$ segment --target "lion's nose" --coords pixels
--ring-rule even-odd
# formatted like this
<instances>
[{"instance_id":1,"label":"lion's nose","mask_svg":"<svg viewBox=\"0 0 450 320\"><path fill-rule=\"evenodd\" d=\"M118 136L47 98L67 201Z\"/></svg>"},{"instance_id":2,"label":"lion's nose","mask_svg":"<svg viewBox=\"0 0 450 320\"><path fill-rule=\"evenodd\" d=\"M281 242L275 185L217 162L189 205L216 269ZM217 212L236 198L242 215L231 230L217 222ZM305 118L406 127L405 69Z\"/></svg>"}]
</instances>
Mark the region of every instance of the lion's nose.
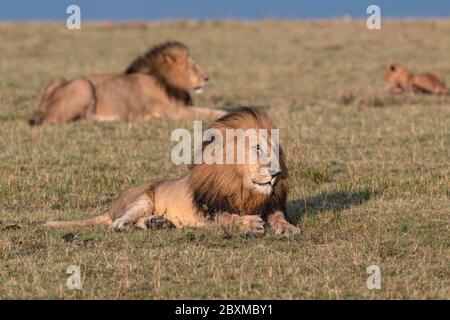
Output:
<instances>
[{"instance_id":1,"label":"lion's nose","mask_svg":"<svg viewBox=\"0 0 450 320\"><path fill-rule=\"evenodd\" d=\"M275 177L281 174L281 171L277 169L269 169L269 174L273 177Z\"/></svg>"}]
</instances>

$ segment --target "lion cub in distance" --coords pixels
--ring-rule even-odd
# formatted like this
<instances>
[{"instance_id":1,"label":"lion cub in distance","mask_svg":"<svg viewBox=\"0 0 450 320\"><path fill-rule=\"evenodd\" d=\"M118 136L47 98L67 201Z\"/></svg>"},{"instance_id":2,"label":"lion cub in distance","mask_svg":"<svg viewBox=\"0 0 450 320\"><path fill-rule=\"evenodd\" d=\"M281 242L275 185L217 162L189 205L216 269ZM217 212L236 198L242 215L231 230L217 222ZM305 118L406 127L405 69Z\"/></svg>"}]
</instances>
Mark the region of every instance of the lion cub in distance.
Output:
<instances>
[{"instance_id":1,"label":"lion cub in distance","mask_svg":"<svg viewBox=\"0 0 450 320\"><path fill-rule=\"evenodd\" d=\"M443 81L433 74L429 73L418 74L414 74L406 68L398 64L391 64L388 71L384 78L388 82L394 83L394 87L390 90L395 93L401 93L408 90L412 90L413 92L417 92L433 94L447 94L448 92Z\"/></svg>"}]
</instances>

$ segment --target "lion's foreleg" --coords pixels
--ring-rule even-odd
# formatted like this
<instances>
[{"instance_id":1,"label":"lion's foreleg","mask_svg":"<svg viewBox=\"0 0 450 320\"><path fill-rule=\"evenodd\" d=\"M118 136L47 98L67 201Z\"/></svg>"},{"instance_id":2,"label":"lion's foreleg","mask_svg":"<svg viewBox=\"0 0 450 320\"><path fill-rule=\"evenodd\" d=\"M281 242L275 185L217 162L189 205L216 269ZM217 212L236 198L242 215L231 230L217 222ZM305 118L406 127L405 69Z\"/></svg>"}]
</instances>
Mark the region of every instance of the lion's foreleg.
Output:
<instances>
[{"instance_id":1,"label":"lion's foreleg","mask_svg":"<svg viewBox=\"0 0 450 320\"><path fill-rule=\"evenodd\" d=\"M147 221L149 217L147 216L143 217L142 217L137 220L134 225L138 228L143 230L147 230L148 228Z\"/></svg>"},{"instance_id":2,"label":"lion's foreleg","mask_svg":"<svg viewBox=\"0 0 450 320\"><path fill-rule=\"evenodd\" d=\"M291 224L287 221L283 212L279 211L275 211L275 212L269 215L268 214L267 220L268 224L270 227L276 234L284 236L288 236L300 233L300 229L297 227Z\"/></svg>"},{"instance_id":3,"label":"lion's foreleg","mask_svg":"<svg viewBox=\"0 0 450 320\"><path fill-rule=\"evenodd\" d=\"M264 225L264 221L260 216L256 215L242 215L232 214L225 212L221 212L223 213L216 214L214 218L214 223L220 227L231 228L235 227L239 229L239 231L246 235L260 235L265 233Z\"/></svg>"}]
</instances>

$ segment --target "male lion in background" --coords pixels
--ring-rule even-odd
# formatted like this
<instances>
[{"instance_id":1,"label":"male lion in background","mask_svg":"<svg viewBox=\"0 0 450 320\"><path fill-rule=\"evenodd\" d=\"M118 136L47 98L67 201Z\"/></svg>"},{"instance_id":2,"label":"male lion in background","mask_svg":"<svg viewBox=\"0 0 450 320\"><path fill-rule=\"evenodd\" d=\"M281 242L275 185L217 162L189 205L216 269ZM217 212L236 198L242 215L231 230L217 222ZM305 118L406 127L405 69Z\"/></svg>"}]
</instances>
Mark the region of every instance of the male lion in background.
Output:
<instances>
[{"instance_id":1,"label":"male lion in background","mask_svg":"<svg viewBox=\"0 0 450 320\"><path fill-rule=\"evenodd\" d=\"M385 76L385 80L394 84L394 86L390 91L396 93L401 93L405 91L411 90L418 93L441 94L447 94L448 92L443 81L433 74L429 73L418 74L414 74L406 68L398 64L391 64L388 71Z\"/></svg>"},{"instance_id":2,"label":"male lion in background","mask_svg":"<svg viewBox=\"0 0 450 320\"><path fill-rule=\"evenodd\" d=\"M272 140L271 133L272 125L266 114L253 108L241 108L215 121L210 127L226 136L226 130L231 129L256 130L265 129L268 133L263 142L259 136L254 145L249 141L245 141L244 145L246 160L240 164L201 163L192 165L187 175L178 179L168 180L154 180L127 190L120 195L105 212L96 217L73 221L51 221L44 224L48 227L65 227L88 226L96 224L108 224L113 231L131 230L136 227L145 230L155 217L162 216L177 227L190 226L196 227L217 226L237 226L245 234L255 235L264 233L266 225L277 234L286 236L298 233L300 229L287 221L285 217L288 191L288 174L282 149ZM225 139L219 150L227 151L231 145L234 150L235 137ZM268 163L259 159L268 159L269 154L273 155L277 151L279 156ZM202 154L214 140L203 142ZM250 155L257 156L258 161L252 162L247 161Z\"/></svg>"},{"instance_id":3,"label":"male lion in background","mask_svg":"<svg viewBox=\"0 0 450 320\"><path fill-rule=\"evenodd\" d=\"M161 118L180 119L202 119L210 117L217 118L225 114L222 110L192 107L191 91L201 92L208 79L206 72L190 55L187 46L179 42L171 41L155 46L145 54L135 59L123 74L113 75L91 75L68 81L61 77L55 78L48 86L35 113L29 121L30 125L35 125L66 122L81 119L104 121L110 121L128 118L146 120Z\"/></svg>"}]
</instances>

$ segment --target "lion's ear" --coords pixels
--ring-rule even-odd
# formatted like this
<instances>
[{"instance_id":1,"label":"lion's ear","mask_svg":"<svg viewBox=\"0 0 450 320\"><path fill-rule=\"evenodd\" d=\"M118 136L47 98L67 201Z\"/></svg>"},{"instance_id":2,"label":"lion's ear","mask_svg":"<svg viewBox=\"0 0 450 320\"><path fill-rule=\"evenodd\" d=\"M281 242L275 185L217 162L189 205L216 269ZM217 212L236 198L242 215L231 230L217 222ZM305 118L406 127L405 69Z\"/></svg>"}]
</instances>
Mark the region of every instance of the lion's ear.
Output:
<instances>
[{"instance_id":1,"label":"lion's ear","mask_svg":"<svg viewBox=\"0 0 450 320\"><path fill-rule=\"evenodd\" d=\"M175 56L174 56L169 53L164 53L164 61L170 64L177 62L175 61L177 60Z\"/></svg>"}]
</instances>

